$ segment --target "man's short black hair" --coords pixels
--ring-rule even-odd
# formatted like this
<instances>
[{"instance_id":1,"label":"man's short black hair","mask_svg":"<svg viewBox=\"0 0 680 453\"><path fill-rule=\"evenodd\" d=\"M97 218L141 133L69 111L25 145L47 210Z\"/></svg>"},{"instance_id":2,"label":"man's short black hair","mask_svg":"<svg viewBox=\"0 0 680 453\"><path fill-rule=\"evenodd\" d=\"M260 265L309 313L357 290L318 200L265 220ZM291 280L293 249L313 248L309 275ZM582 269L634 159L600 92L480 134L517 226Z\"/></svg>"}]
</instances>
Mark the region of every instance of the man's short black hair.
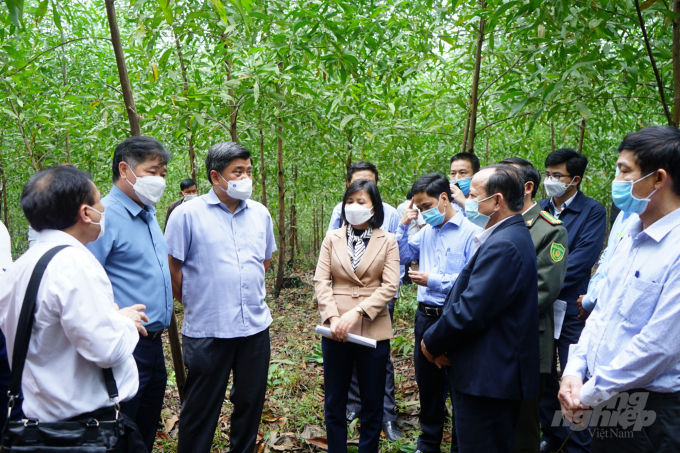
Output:
<instances>
[{"instance_id":1,"label":"man's short black hair","mask_svg":"<svg viewBox=\"0 0 680 453\"><path fill-rule=\"evenodd\" d=\"M517 157L513 157L502 160L500 164L516 165L520 167L519 170L525 185L529 182L533 182L532 200L536 196L540 183L540 175L538 171L531 162L525 159Z\"/></svg>"},{"instance_id":2,"label":"man's short black hair","mask_svg":"<svg viewBox=\"0 0 680 453\"><path fill-rule=\"evenodd\" d=\"M462 152L455 155L451 158L449 166L455 161L464 160L468 161L471 165L473 174L478 172L480 169L480 162L477 156L473 153L466 152Z\"/></svg>"},{"instance_id":3,"label":"man's short black hair","mask_svg":"<svg viewBox=\"0 0 680 453\"><path fill-rule=\"evenodd\" d=\"M673 180L673 191L676 195L680 195L680 130L674 127L664 126L650 126L629 134L624 138L618 148L618 152L627 151L633 151L635 161L640 167L643 176L663 168Z\"/></svg>"},{"instance_id":4,"label":"man's short black hair","mask_svg":"<svg viewBox=\"0 0 680 453\"><path fill-rule=\"evenodd\" d=\"M414 194L413 192L413 188L411 187L407 193L406 198L407 200L411 200L412 199Z\"/></svg>"},{"instance_id":5,"label":"man's short black hair","mask_svg":"<svg viewBox=\"0 0 680 453\"><path fill-rule=\"evenodd\" d=\"M163 165L167 165L172 157L171 153L167 152L159 141L154 138L145 136L133 136L124 140L115 148L112 166L113 178L114 184L120 177L119 162L125 162L134 170L138 165L151 159L160 159Z\"/></svg>"},{"instance_id":6,"label":"man's short black hair","mask_svg":"<svg viewBox=\"0 0 680 453\"><path fill-rule=\"evenodd\" d=\"M382 226L384 219L384 210L380 194L376 184L369 180L359 180L350 184L346 190L343 199L341 213L341 226L347 224L348 224L345 214L345 206L349 196L359 191L364 190L368 193L373 204L373 216L369 221L369 225L374 229L379 228Z\"/></svg>"},{"instance_id":7,"label":"man's short black hair","mask_svg":"<svg viewBox=\"0 0 680 453\"><path fill-rule=\"evenodd\" d=\"M514 212L519 212L523 209L524 203L524 181L518 169L510 165L504 164L494 164L483 168L486 169L495 169L494 173L490 175L486 183L485 189L487 193L487 196L498 193L502 194L510 210Z\"/></svg>"},{"instance_id":8,"label":"man's short black hair","mask_svg":"<svg viewBox=\"0 0 680 453\"><path fill-rule=\"evenodd\" d=\"M444 192L449 201L451 201L451 184L445 176L440 173L429 173L428 175L422 176L415 181L411 190L414 196L424 192L434 198L438 198Z\"/></svg>"},{"instance_id":9,"label":"man's short black hair","mask_svg":"<svg viewBox=\"0 0 680 453\"><path fill-rule=\"evenodd\" d=\"M349 168L347 172L346 180L349 184L351 182L353 174L358 171L370 171L374 173L375 177L376 183L378 182L378 171L376 166L369 162L363 161L359 161L352 164Z\"/></svg>"},{"instance_id":10,"label":"man's short black hair","mask_svg":"<svg viewBox=\"0 0 680 453\"><path fill-rule=\"evenodd\" d=\"M194 182L194 180L190 178L185 178L187 179L182 180L180 184L180 187L181 191L182 191L190 187L195 186L197 185L195 180Z\"/></svg>"},{"instance_id":11,"label":"man's short black hair","mask_svg":"<svg viewBox=\"0 0 680 453\"><path fill-rule=\"evenodd\" d=\"M561 148L563 149L558 149L550 153L545 160L545 167L551 166L565 164L568 172L572 177L578 176L582 179L577 186L578 187L582 181L585 173L588 161L586 156L577 152L576 150L568 148Z\"/></svg>"},{"instance_id":12,"label":"man's short black hair","mask_svg":"<svg viewBox=\"0 0 680 453\"><path fill-rule=\"evenodd\" d=\"M20 200L21 207L30 225L38 232L46 229L63 230L72 226L77 222L79 209L84 204L91 206L95 203L95 187L87 173L72 166L57 166L36 173L26 184L23 189Z\"/></svg>"},{"instance_id":13,"label":"man's short black hair","mask_svg":"<svg viewBox=\"0 0 680 453\"><path fill-rule=\"evenodd\" d=\"M213 145L208 151L205 161L207 176L208 180L212 183L211 176L211 171L214 170L221 174L222 171L235 159L248 159L253 162L251 154L247 148L234 142L220 142Z\"/></svg>"}]
</instances>

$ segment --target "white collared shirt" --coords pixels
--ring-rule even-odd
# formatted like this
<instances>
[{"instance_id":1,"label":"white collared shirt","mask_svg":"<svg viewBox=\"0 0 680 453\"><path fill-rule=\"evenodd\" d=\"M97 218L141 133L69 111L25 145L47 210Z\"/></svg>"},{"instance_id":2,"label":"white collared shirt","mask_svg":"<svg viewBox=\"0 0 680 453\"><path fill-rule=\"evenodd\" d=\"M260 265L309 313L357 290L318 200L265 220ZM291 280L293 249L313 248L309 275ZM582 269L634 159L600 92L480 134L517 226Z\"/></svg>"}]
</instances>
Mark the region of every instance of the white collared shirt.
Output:
<instances>
[{"instance_id":1,"label":"white collared shirt","mask_svg":"<svg viewBox=\"0 0 680 453\"><path fill-rule=\"evenodd\" d=\"M8 358L11 364L17 325L29 279L38 260L49 250L58 245L70 245L57 253L47 267L37 295L35 318L22 380L22 388L24 397L23 410L26 416L44 422L54 422L112 405L105 386L102 368L112 368L121 402L132 398L138 390L138 371L132 354L140 337L133 322L118 313L114 304L112 287L104 269L86 247L69 234L55 230L45 230L39 233L37 243L15 262L0 279L0 326L6 337Z\"/></svg>"},{"instance_id":2,"label":"white collared shirt","mask_svg":"<svg viewBox=\"0 0 680 453\"><path fill-rule=\"evenodd\" d=\"M480 248L483 243L487 240L495 229L509 218L513 216L509 216L499 222L491 227L477 233L473 239L475 246L475 252Z\"/></svg>"}]
</instances>

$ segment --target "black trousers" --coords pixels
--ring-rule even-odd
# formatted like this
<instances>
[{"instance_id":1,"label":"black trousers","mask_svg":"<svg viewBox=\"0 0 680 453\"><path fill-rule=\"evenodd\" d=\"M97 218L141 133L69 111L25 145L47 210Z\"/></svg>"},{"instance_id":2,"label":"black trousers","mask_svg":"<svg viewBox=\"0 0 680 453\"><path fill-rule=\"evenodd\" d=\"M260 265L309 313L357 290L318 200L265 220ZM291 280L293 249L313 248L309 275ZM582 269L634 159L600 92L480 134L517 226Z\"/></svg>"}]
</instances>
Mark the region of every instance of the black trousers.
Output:
<instances>
[{"instance_id":1,"label":"black trousers","mask_svg":"<svg viewBox=\"0 0 680 453\"><path fill-rule=\"evenodd\" d=\"M424 453L440 452L440 447L443 436L443 432L446 415L445 399L448 377L448 367L440 369L436 365L428 361L422 352L420 345L424 334L428 328L437 322L440 316L429 316L416 310L415 319L415 340L414 357L415 375L420 395L420 411L419 418L422 431L417 443L417 449ZM451 452L458 452L455 428L452 433ZM454 414L452 418L452 426L455 426L456 413L454 407Z\"/></svg>"},{"instance_id":2,"label":"black trousers","mask_svg":"<svg viewBox=\"0 0 680 453\"><path fill-rule=\"evenodd\" d=\"M145 445L149 452L152 451L160 421L166 387L167 377L161 334L152 339L150 334L148 338L140 335L140 339L133 353L137 365L139 376L139 388L137 394L121 406L121 411L136 423Z\"/></svg>"},{"instance_id":3,"label":"black trousers","mask_svg":"<svg viewBox=\"0 0 680 453\"><path fill-rule=\"evenodd\" d=\"M539 453L541 436L540 430L539 409L540 395L539 397L522 401L519 418L514 431L514 444L513 453ZM547 374L540 374L540 386L539 395L543 394Z\"/></svg>"},{"instance_id":4,"label":"black trousers","mask_svg":"<svg viewBox=\"0 0 680 453\"><path fill-rule=\"evenodd\" d=\"M551 374L547 376L545 386L539 405L539 410L542 433L542 439L544 440L562 443L568 438L567 442L563 450L568 453L590 453L590 444L592 436L588 430L572 432L570 428L561 426L557 427L552 426L552 421L556 412L562 411L558 399L560 384L557 371L557 355L554 353ZM567 308L560 336L555 342L559 357L560 364L562 371L566 367L570 345L578 342L585 324L577 318L578 311L575 306L571 305Z\"/></svg>"},{"instance_id":5,"label":"black trousers","mask_svg":"<svg viewBox=\"0 0 680 453\"><path fill-rule=\"evenodd\" d=\"M179 426L178 453L209 453L211 448L230 375L233 369L233 386L229 397L235 408L231 416L231 453L252 453L254 450L266 393L270 352L270 337L268 328L261 332L250 336L230 339L212 338L197 338L183 337L183 354L188 373L184 388L185 396L180 415Z\"/></svg>"},{"instance_id":6,"label":"black trousers","mask_svg":"<svg viewBox=\"0 0 680 453\"><path fill-rule=\"evenodd\" d=\"M453 390L454 411L456 415L455 429L457 436L457 443L460 453L510 453L513 448L513 432L519 416L521 401L501 399L469 395Z\"/></svg>"},{"instance_id":7,"label":"black trousers","mask_svg":"<svg viewBox=\"0 0 680 453\"><path fill-rule=\"evenodd\" d=\"M357 367L357 376L362 402L360 442L358 448L359 453L373 453L378 452L383 416L383 398L387 360L389 353L389 340L378 341L376 349L351 343L343 343L322 337L322 347L324 363L325 413L329 453L347 453L347 425L345 413L348 392L353 368Z\"/></svg>"},{"instance_id":8,"label":"black trousers","mask_svg":"<svg viewBox=\"0 0 680 453\"><path fill-rule=\"evenodd\" d=\"M394 367L389 353L386 368L386 377L384 393L383 412L383 423L397 420L395 393L395 386ZM352 378L348 395L347 412L361 414L361 399L359 395L359 388L356 369L356 365L352 374ZM393 319L395 301L391 301L387 307L392 321Z\"/></svg>"},{"instance_id":9,"label":"black trousers","mask_svg":"<svg viewBox=\"0 0 680 453\"><path fill-rule=\"evenodd\" d=\"M592 434L592 453L675 453L680 452L680 392L672 393L665 393L649 392L645 390L631 390L626 393L632 394L636 392L646 392L650 395L642 409L646 411L653 411L657 418L648 426L642 425L640 430L635 430L634 425L623 428L619 426L597 426L589 427L588 431ZM623 411L633 408L629 403Z\"/></svg>"}]
</instances>

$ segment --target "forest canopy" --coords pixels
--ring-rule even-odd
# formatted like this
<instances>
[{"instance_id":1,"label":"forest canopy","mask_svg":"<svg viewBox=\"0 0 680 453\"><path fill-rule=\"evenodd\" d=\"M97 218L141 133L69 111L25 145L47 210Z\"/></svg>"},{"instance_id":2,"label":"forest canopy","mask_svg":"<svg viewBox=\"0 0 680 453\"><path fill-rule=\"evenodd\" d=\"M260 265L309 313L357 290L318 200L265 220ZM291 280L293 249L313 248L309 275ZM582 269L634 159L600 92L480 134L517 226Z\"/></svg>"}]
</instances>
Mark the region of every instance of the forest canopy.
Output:
<instances>
[{"instance_id":1,"label":"forest canopy","mask_svg":"<svg viewBox=\"0 0 680 453\"><path fill-rule=\"evenodd\" d=\"M140 134L157 137L174 156L168 168L168 188L157 209L162 223L166 207L178 196L180 180L194 176L202 194L209 190L203 163L207 149L217 141L234 140L246 146L254 156L254 198L266 204L286 240L285 257L317 251L333 207L341 198L347 165L359 160L372 161L380 171L379 185L384 200L397 206L418 176L435 170L446 174L451 155L472 149L486 165L514 155L528 159L542 171L544 158L554 148L572 147L590 159L582 190L608 207L618 145L626 133L652 124L677 124L680 117L679 3L674 0L481 0L354 0L79 0L4 0L0 5L0 146L1 216L12 235L15 258L25 250L27 225L18 203L23 185L34 172L66 162L88 171L104 195L111 188L111 162L114 146L135 131L131 119L138 120ZM126 109L107 10L115 8L134 109Z\"/></svg>"}]
</instances>

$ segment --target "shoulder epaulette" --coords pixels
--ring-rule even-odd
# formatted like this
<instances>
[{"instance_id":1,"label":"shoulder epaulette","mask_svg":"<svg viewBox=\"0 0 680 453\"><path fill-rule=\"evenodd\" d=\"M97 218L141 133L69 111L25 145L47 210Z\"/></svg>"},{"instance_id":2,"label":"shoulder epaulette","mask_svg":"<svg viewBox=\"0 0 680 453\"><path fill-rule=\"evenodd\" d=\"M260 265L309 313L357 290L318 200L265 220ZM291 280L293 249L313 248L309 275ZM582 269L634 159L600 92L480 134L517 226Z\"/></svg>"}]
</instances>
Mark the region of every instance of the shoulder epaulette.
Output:
<instances>
[{"instance_id":1,"label":"shoulder epaulette","mask_svg":"<svg viewBox=\"0 0 680 453\"><path fill-rule=\"evenodd\" d=\"M548 212L546 211L540 211L540 216L545 220L552 225L560 225L564 222L556 218Z\"/></svg>"}]
</instances>

